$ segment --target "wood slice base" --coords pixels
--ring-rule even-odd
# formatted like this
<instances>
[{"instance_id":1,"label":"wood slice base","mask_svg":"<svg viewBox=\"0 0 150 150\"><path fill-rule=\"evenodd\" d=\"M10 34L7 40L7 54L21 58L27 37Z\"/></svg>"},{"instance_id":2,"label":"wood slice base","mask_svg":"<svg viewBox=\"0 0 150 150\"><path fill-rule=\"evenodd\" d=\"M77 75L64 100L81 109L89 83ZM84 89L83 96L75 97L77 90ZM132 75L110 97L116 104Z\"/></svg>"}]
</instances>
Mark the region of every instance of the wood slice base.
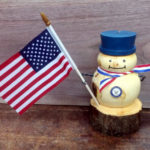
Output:
<instances>
[{"instance_id":1,"label":"wood slice base","mask_svg":"<svg viewBox=\"0 0 150 150\"><path fill-rule=\"evenodd\" d=\"M129 110L129 108L122 108L122 112L123 110L124 112L121 116L121 113L118 115L117 115L119 111L121 111L121 109L120 108L108 108L108 107L104 109L105 106L100 107L96 107L95 104L93 106L93 100L91 100L90 113L90 120L91 124L94 128L94 129L98 130L103 133L109 135L117 136L121 136L123 135L132 133L138 130L140 125L140 113L142 109L142 104L139 99L136 99L133 105L135 107L136 104L137 113L136 111L131 113L131 112L128 111L126 115L125 112L125 110ZM112 116L111 111L111 109L113 114ZM114 112L117 112L116 115ZM133 106L129 106L127 107L131 107ZM109 111L107 110L109 109ZM116 109L116 111L114 110Z\"/></svg>"}]
</instances>

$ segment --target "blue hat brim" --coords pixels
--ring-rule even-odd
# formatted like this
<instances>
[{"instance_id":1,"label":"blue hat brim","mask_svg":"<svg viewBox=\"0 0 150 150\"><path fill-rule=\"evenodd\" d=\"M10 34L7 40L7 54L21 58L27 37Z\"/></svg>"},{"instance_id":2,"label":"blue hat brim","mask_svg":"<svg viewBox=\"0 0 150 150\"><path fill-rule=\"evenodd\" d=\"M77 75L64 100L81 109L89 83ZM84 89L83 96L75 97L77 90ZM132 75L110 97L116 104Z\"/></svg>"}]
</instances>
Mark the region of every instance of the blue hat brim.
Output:
<instances>
[{"instance_id":1,"label":"blue hat brim","mask_svg":"<svg viewBox=\"0 0 150 150\"><path fill-rule=\"evenodd\" d=\"M103 54L115 56L122 56L129 55L135 53L136 49L136 47L135 45L132 49L128 50L118 50L116 51L112 49L106 49L104 48L100 45L99 49Z\"/></svg>"}]
</instances>

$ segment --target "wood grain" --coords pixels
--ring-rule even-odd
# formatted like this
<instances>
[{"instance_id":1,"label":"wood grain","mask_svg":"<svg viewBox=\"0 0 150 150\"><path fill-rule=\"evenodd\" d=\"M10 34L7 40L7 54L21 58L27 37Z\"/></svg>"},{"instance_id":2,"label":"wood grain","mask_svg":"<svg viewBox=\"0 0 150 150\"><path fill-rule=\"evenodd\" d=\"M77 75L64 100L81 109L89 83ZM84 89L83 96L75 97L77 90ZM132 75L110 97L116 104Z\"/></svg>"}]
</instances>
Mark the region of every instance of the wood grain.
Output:
<instances>
[{"instance_id":1,"label":"wood grain","mask_svg":"<svg viewBox=\"0 0 150 150\"><path fill-rule=\"evenodd\" d=\"M90 111L90 120L91 124L95 130L100 131L100 132L106 134L104 135L120 136L124 135L128 135L135 132L139 129L141 123L140 120L141 112L139 112L135 114L123 116L114 116L102 113L103 112L98 111L95 107L91 106Z\"/></svg>"},{"instance_id":2,"label":"wood grain","mask_svg":"<svg viewBox=\"0 0 150 150\"><path fill-rule=\"evenodd\" d=\"M65 106L55 106L39 105L35 105L24 114L21 117L14 112L9 106L0 103L0 149L3 150L100 150L98 149L107 150L149 150L150 144L150 133L149 135L150 127L150 110L143 110L141 120L141 125L139 131L133 134L127 136L119 137L106 136L98 132L93 129L89 122L89 107Z\"/></svg>"},{"instance_id":3,"label":"wood grain","mask_svg":"<svg viewBox=\"0 0 150 150\"><path fill-rule=\"evenodd\" d=\"M54 26L56 31L69 51L81 71L85 73L93 73L97 66L96 58L99 52L98 48L100 43L100 39L99 34L101 31L114 29L123 30L131 30L137 32L137 38L136 42L138 59L138 64L150 63L150 15L150 1L144 0L94 0L96 1L86 0L81 1L67 0L21 0L23 1L15 0L1 0L0 4L0 63L1 63L25 46L32 38L42 31L45 27L42 21L39 13L42 11L48 16ZM67 79L55 89L44 97L38 103L50 104L89 105L90 96L81 83L75 72L72 72L69 78ZM144 82L142 82L142 87L140 97L144 104L144 107L150 107L150 73L146 73L146 78ZM87 82L91 83L91 78L87 78Z\"/></svg>"}]
</instances>

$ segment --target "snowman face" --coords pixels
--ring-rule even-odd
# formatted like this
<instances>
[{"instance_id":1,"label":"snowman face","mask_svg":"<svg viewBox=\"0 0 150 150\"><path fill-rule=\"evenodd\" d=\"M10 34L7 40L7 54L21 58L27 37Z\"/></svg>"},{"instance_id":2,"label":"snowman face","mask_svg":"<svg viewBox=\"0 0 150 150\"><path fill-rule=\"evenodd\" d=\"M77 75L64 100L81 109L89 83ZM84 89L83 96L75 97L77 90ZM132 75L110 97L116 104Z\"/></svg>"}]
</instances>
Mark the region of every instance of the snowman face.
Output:
<instances>
[{"instance_id":1,"label":"snowman face","mask_svg":"<svg viewBox=\"0 0 150 150\"><path fill-rule=\"evenodd\" d=\"M106 55L102 53L101 52L98 56L97 61L98 61L98 65L103 69L114 72L126 72L132 70L135 66L137 62L137 58L135 53L130 55L124 56L114 56Z\"/></svg>"}]
</instances>

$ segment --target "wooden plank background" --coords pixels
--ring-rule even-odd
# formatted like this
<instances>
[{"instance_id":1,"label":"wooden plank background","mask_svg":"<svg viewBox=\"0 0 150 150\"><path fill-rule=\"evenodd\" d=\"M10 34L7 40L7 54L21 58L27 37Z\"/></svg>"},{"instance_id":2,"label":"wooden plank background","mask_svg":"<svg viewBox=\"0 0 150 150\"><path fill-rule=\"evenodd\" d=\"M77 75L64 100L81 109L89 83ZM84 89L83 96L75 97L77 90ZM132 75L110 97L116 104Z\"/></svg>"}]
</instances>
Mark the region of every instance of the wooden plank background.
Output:
<instances>
[{"instance_id":1,"label":"wooden plank background","mask_svg":"<svg viewBox=\"0 0 150 150\"><path fill-rule=\"evenodd\" d=\"M137 32L137 38L136 42L138 59L138 64L150 63L150 1L146 0L94 0L96 1L88 0L40 0L1 0L0 3L0 63L1 63L25 46L25 44L42 31L46 27L41 20L39 13L43 10L51 20L54 26L56 31L71 54L71 55L77 64L82 73L93 73L97 66L96 58L99 52L98 47L100 43L100 39L99 34L101 31L114 29L123 30L131 30ZM72 71L71 75L56 88L41 99L38 103L46 104L79 105L88 105L90 97L74 71ZM144 104L144 107L150 107L150 73L146 73L146 79L142 83L142 87L140 97ZM88 82L90 83L91 79L90 77L86 77Z\"/></svg>"}]
</instances>

